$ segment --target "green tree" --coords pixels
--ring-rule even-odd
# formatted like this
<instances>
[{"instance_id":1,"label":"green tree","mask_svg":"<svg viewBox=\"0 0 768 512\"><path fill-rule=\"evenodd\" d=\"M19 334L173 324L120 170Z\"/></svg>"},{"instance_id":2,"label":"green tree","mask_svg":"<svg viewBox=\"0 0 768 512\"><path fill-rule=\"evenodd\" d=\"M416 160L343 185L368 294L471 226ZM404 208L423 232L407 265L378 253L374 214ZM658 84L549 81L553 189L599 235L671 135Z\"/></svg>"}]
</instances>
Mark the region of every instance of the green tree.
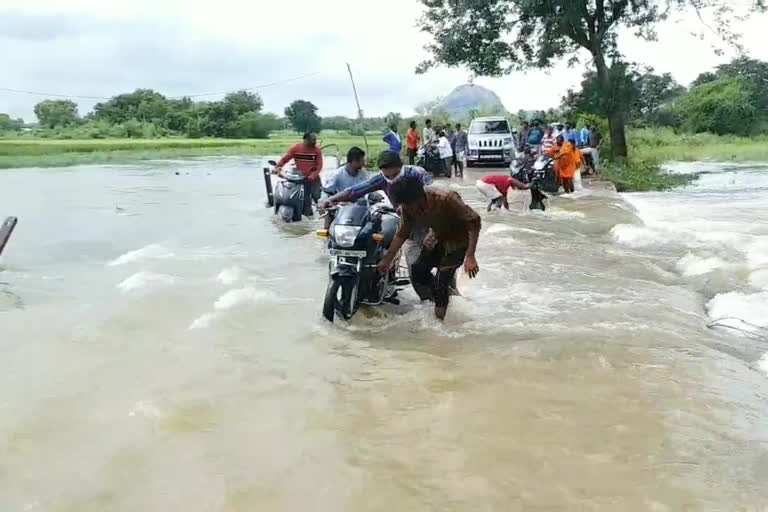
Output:
<instances>
[{"instance_id":1,"label":"green tree","mask_svg":"<svg viewBox=\"0 0 768 512\"><path fill-rule=\"evenodd\" d=\"M20 131L24 125L24 121L20 118L16 119L12 119L9 115L4 113L0 113L0 132L7 131Z\"/></svg>"},{"instance_id":2,"label":"green tree","mask_svg":"<svg viewBox=\"0 0 768 512\"><path fill-rule=\"evenodd\" d=\"M587 71L581 84L581 90L577 92L569 90L563 100L562 106L572 118L584 113L607 117L609 104L613 103L618 104L627 120L653 125L662 107L672 100L683 95L687 90L675 81L669 73L660 75L654 74L652 67L641 70L634 65L617 62L610 68L612 89L608 96L603 93L597 73L593 71Z\"/></svg>"},{"instance_id":3,"label":"green tree","mask_svg":"<svg viewBox=\"0 0 768 512\"><path fill-rule=\"evenodd\" d=\"M322 126L322 120L316 113L318 108L309 101L301 100L296 100L285 108L285 115L290 121L295 130L300 133L313 132L319 132Z\"/></svg>"},{"instance_id":4,"label":"green tree","mask_svg":"<svg viewBox=\"0 0 768 512\"><path fill-rule=\"evenodd\" d=\"M236 123L234 136L238 138L256 138L261 139L268 138L270 132L276 130L279 126L279 122L274 114L263 114L253 111L249 111L240 116Z\"/></svg>"},{"instance_id":5,"label":"green tree","mask_svg":"<svg viewBox=\"0 0 768 512\"><path fill-rule=\"evenodd\" d=\"M356 121L344 116L332 116L330 117L324 117L322 120L322 128L324 129L340 131L347 131L352 130L355 125Z\"/></svg>"},{"instance_id":6,"label":"green tree","mask_svg":"<svg viewBox=\"0 0 768 512\"><path fill-rule=\"evenodd\" d=\"M245 90L241 90L226 95L223 101L232 111L234 115L239 116L249 112L260 112L263 106L263 100L258 94L252 93Z\"/></svg>"},{"instance_id":7,"label":"green tree","mask_svg":"<svg viewBox=\"0 0 768 512\"><path fill-rule=\"evenodd\" d=\"M693 88L686 97L682 99L679 106L684 127L695 132L709 132L722 135L731 134L748 135L752 130L757 117L756 97L758 93L752 84L744 78L724 77L716 80Z\"/></svg>"},{"instance_id":8,"label":"green tree","mask_svg":"<svg viewBox=\"0 0 768 512\"><path fill-rule=\"evenodd\" d=\"M437 64L452 66L466 65L477 75L501 76L515 69L547 68L564 57L576 60L580 51L587 51L593 61L600 88L606 99L604 107L608 117L614 154L620 159L627 156L624 109L615 99L617 71L611 69L615 62L621 62L617 31L623 27L633 29L640 37L653 38L656 24L665 19L672 10L692 9L699 13L713 9L715 21L712 25L721 37L730 43L738 44L738 38L730 30L729 22L735 12L730 0L422 0L426 9L419 26L433 38L428 48L433 58L420 64L416 72L423 72ZM765 0L752 0L751 8L765 10Z\"/></svg>"},{"instance_id":9,"label":"green tree","mask_svg":"<svg viewBox=\"0 0 768 512\"><path fill-rule=\"evenodd\" d=\"M78 119L78 113L77 104L70 100L45 100L35 105L34 112L42 126L49 128L53 128L61 126L69 126L77 123Z\"/></svg>"},{"instance_id":10,"label":"green tree","mask_svg":"<svg viewBox=\"0 0 768 512\"><path fill-rule=\"evenodd\" d=\"M390 112L384 116L384 120L385 124L389 127L393 124L399 126L402 121L402 117L400 113Z\"/></svg>"},{"instance_id":11,"label":"green tree","mask_svg":"<svg viewBox=\"0 0 768 512\"><path fill-rule=\"evenodd\" d=\"M103 120L113 124L118 124L133 120L163 124L169 111L169 102L165 96L151 89L138 89L133 92L118 95L103 103L97 103L94 107L93 118L97 120Z\"/></svg>"},{"instance_id":12,"label":"green tree","mask_svg":"<svg viewBox=\"0 0 768 512\"><path fill-rule=\"evenodd\" d=\"M740 78L752 84L758 93L756 99L757 103L756 106L759 112L763 112L764 117L768 117L768 62L758 60L745 57L739 57L728 63L718 66L713 74L712 72L703 73L694 81L694 85L701 85L705 83L709 83L723 77L729 77Z\"/></svg>"}]
</instances>

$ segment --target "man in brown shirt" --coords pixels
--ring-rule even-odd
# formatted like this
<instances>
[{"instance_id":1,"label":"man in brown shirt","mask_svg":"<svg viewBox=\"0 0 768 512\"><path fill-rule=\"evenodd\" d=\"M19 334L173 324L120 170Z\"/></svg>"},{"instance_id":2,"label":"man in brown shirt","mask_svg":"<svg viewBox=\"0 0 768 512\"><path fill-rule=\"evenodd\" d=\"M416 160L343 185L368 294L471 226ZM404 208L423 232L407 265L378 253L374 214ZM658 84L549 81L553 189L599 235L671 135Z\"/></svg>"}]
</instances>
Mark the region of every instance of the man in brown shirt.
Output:
<instances>
[{"instance_id":1,"label":"man in brown shirt","mask_svg":"<svg viewBox=\"0 0 768 512\"><path fill-rule=\"evenodd\" d=\"M390 192L393 202L402 206L402 223L389 248L387 255L379 264L379 270L383 272L390 268L393 259L410 235L414 223L429 226L431 232L417 261L410 268L412 284L422 300L433 300L435 304L435 314L438 319L444 319L449 301L450 287L456 271L462 264L472 279L478 274L479 268L475 258L475 254L481 223L480 216L470 207L465 204L456 192L424 187L418 178L405 177L393 183ZM431 271L437 267L437 273L434 277Z\"/></svg>"}]
</instances>

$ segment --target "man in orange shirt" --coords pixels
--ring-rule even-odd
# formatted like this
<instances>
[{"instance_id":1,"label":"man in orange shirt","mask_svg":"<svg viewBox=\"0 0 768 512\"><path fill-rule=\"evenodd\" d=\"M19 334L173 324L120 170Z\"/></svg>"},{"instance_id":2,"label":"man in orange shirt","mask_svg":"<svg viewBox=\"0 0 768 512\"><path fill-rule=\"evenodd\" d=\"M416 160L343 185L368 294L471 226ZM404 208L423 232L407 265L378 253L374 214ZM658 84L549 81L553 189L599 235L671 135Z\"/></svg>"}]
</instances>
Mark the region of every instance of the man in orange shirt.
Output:
<instances>
[{"instance_id":1,"label":"man in orange shirt","mask_svg":"<svg viewBox=\"0 0 768 512\"><path fill-rule=\"evenodd\" d=\"M406 144L408 160L410 165L415 165L415 160L421 140L421 137L416 129L417 125L416 121L411 121L409 129L407 130L406 139Z\"/></svg>"},{"instance_id":2,"label":"man in orange shirt","mask_svg":"<svg viewBox=\"0 0 768 512\"><path fill-rule=\"evenodd\" d=\"M558 136L556 145L549 153L556 161L555 165L558 177L562 181L564 192L568 194L574 192L574 177L581 164L582 156L580 152L571 141L565 141L564 136Z\"/></svg>"}]
</instances>

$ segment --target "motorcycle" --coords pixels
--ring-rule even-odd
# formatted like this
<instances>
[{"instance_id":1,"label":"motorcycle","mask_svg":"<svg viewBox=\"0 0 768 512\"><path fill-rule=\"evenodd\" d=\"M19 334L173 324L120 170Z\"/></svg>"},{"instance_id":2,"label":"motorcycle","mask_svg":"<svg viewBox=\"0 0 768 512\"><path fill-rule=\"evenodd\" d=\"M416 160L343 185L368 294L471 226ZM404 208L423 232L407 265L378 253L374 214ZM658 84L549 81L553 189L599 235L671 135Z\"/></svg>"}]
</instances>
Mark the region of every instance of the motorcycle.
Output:
<instances>
[{"instance_id":1,"label":"motorcycle","mask_svg":"<svg viewBox=\"0 0 768 512\"><path fill-rule=\"evenodd\" d=\"M546 210L546 205L544 201L549 198L541 191L556 193L559 189L559 185L553 159L546 155L542 155L536 156L535 152L529 151L526 149L518 154L510 172L512 177L522 182L530 185L531 195L531 201L529 209L533 210L537 209L542 211Z\"/></svg>"},{"instance_id":2,"label":"motorcycle","mask_svg":"<svg viewBox=\"0 0 768 512\"><path fill-rule=\"evenodd\" d=\"M410 284L409 280L400 278L399 273L400 253L395 257L390 268L382 275L377 270L377 265L385 256L399 226L400 218L395 209L385 204L382 196L373 192L367 196L365 201L335 208L335 217L329 229L317 231L318 236L328 238L329 280L323 305L323 316L332 323L336 314L349 321L356 313L361 305L377 306L385 302L398 305L397 295L400 289Z\"/></svg>"},{"instance_id":3,"label":"motorcycle","mask_svg":"<svg viewBox=\"0 0 768 512\"><path fill-rule=\"evenodd\" d=\"M531 184L536 183L542 191L553 193L557 193L559 189L559 185L556 171L554 166L555 162L553 158L545 155L540 155L533 165L533 170L531 178Z\"/></svg>"},{"instance_id":4,"label":"motorcycle","mask_svg":"<svg viewBox=\"0 0 768 512\"><path fill-rule=\"evenodd\" d=\"M264 170L267 193L267 204L274 208L274 213L280 217L286 223L301 221L304 214L305 188L306 177L300 173L294 168L290 168L281 172L273 194L270 174L273 172L269 169L265 168ZM277 164L275 161L271 160L267 162L274 168Z\"/></svg>"},{"instance_id":5,"label":"motorcycle","mask_svg":"<svg viewBox=\"0 0 768 512\"><path fill-rule=\"evenodd\" d=\"M444 165L443 159L440 158L440 154L436 145L428 144L421 147L417 153L417 164L436 177L443 175L447 177L451 177L451 170L446 171Z\"/></svg>"}]
</instances>

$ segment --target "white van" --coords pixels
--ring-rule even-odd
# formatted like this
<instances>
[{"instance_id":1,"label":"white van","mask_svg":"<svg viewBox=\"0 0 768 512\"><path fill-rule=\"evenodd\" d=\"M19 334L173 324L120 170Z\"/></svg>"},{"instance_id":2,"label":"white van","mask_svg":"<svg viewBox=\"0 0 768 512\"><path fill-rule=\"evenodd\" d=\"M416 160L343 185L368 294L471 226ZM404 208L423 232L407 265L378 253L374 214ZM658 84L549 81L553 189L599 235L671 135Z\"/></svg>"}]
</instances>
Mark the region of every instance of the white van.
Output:
<instances>
[{"instance_id":1,"label":"white van","mask_svg":"<svg viewBox=\"0 0 768 512\"><path fill-rule=\"evenodd\" d=\"M514 134L507 119L503 117L480 117L472 120L468 132L468 148L466 154L467 167L471 167L478 163L500 163L506 165L510 164L515 154Z\"/></svg>"}]
</instances>

